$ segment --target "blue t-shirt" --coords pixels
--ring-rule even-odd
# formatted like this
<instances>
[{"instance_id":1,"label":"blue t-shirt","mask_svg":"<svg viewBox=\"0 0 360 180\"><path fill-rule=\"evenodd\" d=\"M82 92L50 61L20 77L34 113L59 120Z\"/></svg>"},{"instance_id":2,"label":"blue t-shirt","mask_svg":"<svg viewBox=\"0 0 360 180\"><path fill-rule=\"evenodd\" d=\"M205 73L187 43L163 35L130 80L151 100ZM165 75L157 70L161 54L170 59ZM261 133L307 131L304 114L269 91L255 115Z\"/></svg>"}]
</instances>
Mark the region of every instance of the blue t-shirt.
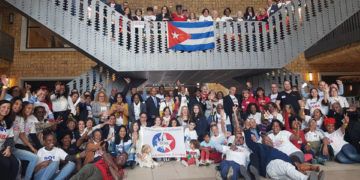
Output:
<instances>
[{"instance_id":1,"label":"blue t-shirt","mask_svg":"<svg viewBox=\"0 0 360 180\"><path fill-rule=\"evenodd\" d=\"M200 146L204 147L208 147L215 148L215 143L214 142L210 140L208 143L204 141L203 140L200 144Z\"/></svg>"}]
</instances>

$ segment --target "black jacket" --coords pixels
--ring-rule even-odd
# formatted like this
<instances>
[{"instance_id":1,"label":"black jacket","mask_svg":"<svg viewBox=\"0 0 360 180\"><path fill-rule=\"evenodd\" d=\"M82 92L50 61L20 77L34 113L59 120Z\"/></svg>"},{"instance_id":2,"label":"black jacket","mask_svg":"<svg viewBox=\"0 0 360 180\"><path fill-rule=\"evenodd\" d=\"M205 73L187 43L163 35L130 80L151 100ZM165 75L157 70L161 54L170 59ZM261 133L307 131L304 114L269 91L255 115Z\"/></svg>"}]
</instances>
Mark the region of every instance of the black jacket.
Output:
<instances>
[{"instance_id":1,"label":"black jacket","mask_svg":"<svg viewBox=\"0 0 360 180\"><path fill-rule=\"evenodd\" d=\"M148 117L148 123L152 124L154 119L155 119L156 116L160 116L159 115L160 99L157 97L155 97L157 102L155 106L155 102L153 101L153 97L151 96L149 96L146 101L145 103L146 105L146 110Z\"/></svg>"},{"instance_id":2,"label":"black jacket","mask_svg":"<svg viewBox=\"0 0 360 180\"><path fill-rule=\"evenodd\" d=\"M128 110L129 118L129 122L134 122L139 119L135 119L134 103L130 103L132 104L129 104ZM139 102L140 104L140 113L147 112L146 108L146 104L141 102Z\"/></svg>"},{"instance_id":3,"label":"black jacket","mask_svg":"<svg viewBox=\"0 0 360 180\"><path fill-rule=\"evenodd\" d=\"M101 129L102 133L102 139L106 139L107 138L109 134L110 128L108 124L104 125ZM114 125L114 137L118 135L120 128L119 126Z\"/></svg>"}]
</instances>

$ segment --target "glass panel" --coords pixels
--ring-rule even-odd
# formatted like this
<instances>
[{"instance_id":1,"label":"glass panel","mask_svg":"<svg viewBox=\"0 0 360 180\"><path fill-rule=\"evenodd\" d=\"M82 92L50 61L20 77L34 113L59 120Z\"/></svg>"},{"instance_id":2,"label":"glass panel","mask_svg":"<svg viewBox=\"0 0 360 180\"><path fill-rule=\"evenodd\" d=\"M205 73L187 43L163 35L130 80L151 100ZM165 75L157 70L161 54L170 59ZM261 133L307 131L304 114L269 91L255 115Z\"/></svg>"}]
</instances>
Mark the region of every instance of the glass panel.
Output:
<instances>
[{"instance_id":1,"label":"glass panel","mask_svg":"<svg viewBox=\"0 0 360 180\"><path fill-rule=\"evenodd\" d=\"M56 35L52 32L40 24L36 22L29 20L28 19L27 34L27 40L26 47L30 49L35 48L70 48L70 46L64 42Z\"/></svg>"}]
</instances>

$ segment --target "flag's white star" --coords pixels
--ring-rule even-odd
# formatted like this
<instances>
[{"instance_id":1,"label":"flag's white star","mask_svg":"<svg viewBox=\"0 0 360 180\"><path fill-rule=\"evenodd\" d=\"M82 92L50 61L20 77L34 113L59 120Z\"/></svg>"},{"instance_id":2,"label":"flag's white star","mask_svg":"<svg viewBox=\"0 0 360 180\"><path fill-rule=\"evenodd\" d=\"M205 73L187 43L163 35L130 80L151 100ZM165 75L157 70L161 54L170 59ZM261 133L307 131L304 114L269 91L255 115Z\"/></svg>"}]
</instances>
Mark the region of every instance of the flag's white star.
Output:
<instances>
[{"instance_id":1,"label":"flag's white star","mask_svg":"<svg viewBox=\"0 0 360 180\"><path fill-rule=\"evenodd\" d=\"M164 149L165 152L167 150L165 149L171 150L170 144L172 143L172 140L168 140L163 133L162 133L159 139L160 139L160 140L158 144L158 145Z\"/></svg>"},{"instance_id":2,"label":"flag's white star","mask_svg":"<svg viewBox=\"0 0 360 180\"><path fill-rule=\"evenodd\" d=\"M179 36L180 35L175 32L173 32L172 35L174 39L178 39Z\"/></svg>"}]
</instances>

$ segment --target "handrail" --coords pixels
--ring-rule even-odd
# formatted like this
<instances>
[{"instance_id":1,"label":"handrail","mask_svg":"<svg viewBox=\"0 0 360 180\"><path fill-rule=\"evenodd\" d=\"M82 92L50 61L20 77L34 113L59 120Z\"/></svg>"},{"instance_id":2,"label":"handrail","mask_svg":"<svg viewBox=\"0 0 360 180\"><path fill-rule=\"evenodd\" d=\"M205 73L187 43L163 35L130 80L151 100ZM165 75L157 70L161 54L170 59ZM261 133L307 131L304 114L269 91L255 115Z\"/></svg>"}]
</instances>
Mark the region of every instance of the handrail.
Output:
<instances>
[{"instance_id":1,"label":"handrail","mask_svg":"<svg viewBox=\"0 0 360 180\"><path fill-rule=\"evenodd\" d=\"M167 48L167 22L143 22L143 28L139 27L135 21L131 21L117 12L112 8L97 0L5 0L24 13L47 27L93 58L98 60L117 71L153 71L186 70L269 69L282 67L316 42L360 9L360 0L294 0L269 17L269 23L256 21L232 22L214 22L216 41L214 50L195 52L175 52Z\"/></svg>"},{"instance_id":2,"label":"handrail","mask_svg":"<svg viewBox=\"0 0 360 180\"><path fill-rule=\"evenodd\" d=\"M325 52L333 50L352 43L359 42L360 40L360 12L358 12L351 17L342 24L335 29L330 33L323 38L318 42L305 51L305 57L308 58L318 55Z\"/></svg>"}]
</instances>

